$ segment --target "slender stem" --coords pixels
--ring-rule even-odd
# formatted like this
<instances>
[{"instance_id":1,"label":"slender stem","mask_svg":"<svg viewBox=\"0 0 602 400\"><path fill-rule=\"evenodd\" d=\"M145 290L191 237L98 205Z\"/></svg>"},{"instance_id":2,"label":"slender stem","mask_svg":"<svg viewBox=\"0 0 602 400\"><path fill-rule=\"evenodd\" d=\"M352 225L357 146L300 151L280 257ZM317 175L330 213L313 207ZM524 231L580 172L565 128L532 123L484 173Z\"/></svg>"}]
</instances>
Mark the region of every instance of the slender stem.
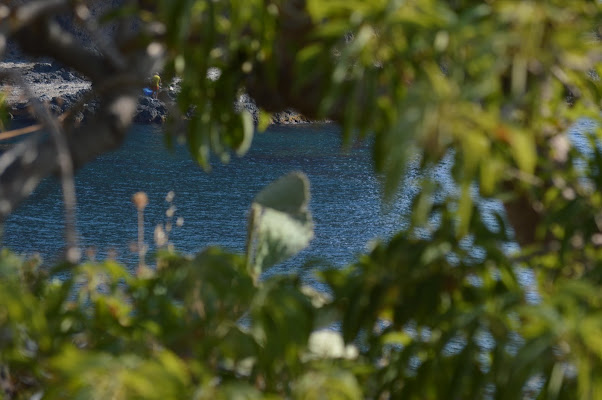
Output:
<instances>
[{"instance_id":1,"label":"slender stem","mask_svg":"<svg viewBox=\"0 0 602 400\"><path fill-rule=\"evenodd\" d=\"M138 243L139 263L139 267L143 267L145 264L144 258L145 260L144 237L144 221L143 210L139 208L138 213Z\"/></svg>"},{"instance_id":2,"label":"slender stem","mask_svg":"<svg viewBox=\"0 0 602 400\"><path fill-rule=\"evenodd\" d=\"M251 275L254 279L256 281L258 277L254 275L256 275L253 266L254 247L255 231L256 227L255 227L260 211L259 206L254 203L251 207L248 218L248 228L246 242L246 248L245 261L247 269Z\"/></svg>"},{"instance_id":3,"label":"slender stem","mask_svg":"<svg viewBox=\"0 0 602 400\"><path fill-rule=\"evenodd\" d=\"M0 133L0 140L5 140L11 138L38 131L42 129L44 127L40 124L35 124L37 125L33 125L22 128L6 131Z\"/></svg>"}]
</instances>

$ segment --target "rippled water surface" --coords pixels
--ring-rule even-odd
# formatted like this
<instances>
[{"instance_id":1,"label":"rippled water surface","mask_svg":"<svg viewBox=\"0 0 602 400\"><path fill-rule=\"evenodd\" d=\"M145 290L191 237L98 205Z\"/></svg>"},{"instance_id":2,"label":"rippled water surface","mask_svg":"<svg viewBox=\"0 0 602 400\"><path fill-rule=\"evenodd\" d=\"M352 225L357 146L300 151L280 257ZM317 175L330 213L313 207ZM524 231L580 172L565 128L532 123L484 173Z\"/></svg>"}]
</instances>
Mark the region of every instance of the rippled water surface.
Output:
<instances>
[{"instance_id":1,"label":"rippled water surface","mask_svg":"<svg viewBox=\"0 0 602 400\"><path fill-rule=\"evenodd\" d=\"M371 239L388 237L403 225L402 217L416 188L405 187L390 211L383 212L378 181L372 170L369 143L356 144L349 152L342 152L338 128L332 125L278 126L256 136L248 154L242 158L233 157L227 165L214 160L212 172L206 173L192 161L185 147L177 147L172 153L166 149L160 128L152 126L135 126L123 148L104 155L78 172L76 179L78 229L82 247L96 247L97 258L104 258L112 248L117 252L118 259L131 267L138 261L128 246L136 240L136 211L130 200L133 193L144 190L149 195L150 203L145 212L145 237L152 250L152 234L156 224L165 222L166 193L173 190L175 194L176 217L184 218L184 226L174 228L170 239L181 252L193 253L212 243L234 250L242 251L244 247L247 210L256 193L272 181L291 171L300 170L307 174L311 183L311 207L316 227L316 236L310 247L293 259L278 267L279 271L301 268L307 261L318 258L327 263L340 265L353 261L355 255L365 251L367 244ZM35 192L7 221L4 228L3 244L21 253L39 252L48 264L59 258L63 245L63 206L59 183L54 178L43 182Z\"/></svg>"}]
</instances>

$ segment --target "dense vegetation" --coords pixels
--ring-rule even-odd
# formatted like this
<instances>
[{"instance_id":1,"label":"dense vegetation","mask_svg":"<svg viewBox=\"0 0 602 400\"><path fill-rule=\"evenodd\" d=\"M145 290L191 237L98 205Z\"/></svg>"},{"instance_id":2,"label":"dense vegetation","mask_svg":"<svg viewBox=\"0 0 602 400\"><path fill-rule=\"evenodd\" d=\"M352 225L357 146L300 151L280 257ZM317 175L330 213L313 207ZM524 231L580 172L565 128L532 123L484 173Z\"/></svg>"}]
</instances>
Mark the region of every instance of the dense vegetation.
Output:
<instances>
[{"instance_id":1,"label":"dense vegetation","mask_svg":"<svg viewBox=\"0 0 602 400\"><path fill-rule=\"evenodd\" d=\"M166 76L181 77L181 92L170 129L174 137L184 131L193 157L206 169L211 151L227 161L232 151L243 155L254 131L248 115L231 107L242 91L249 93L266 113L292 106L310 118L327 118L340 122L346 142L372 135L376 172L382 176L385 202L397 191L410 155L420 161L422 191L413 201L409 227L344 269L318 272L330 293L316 293L292 275L258 279L262 270L302 249L312 237L312 222L307 208L309 184L302 174L291 174L262 191L250 207L247 252L240 256L213 247L190 257L163 251L134 277L113 262L65 264L46 272L4 250L0 262L0 380L5 398L141 398L465 399L496 398L597 399L602 397L602 149L599 145L602 4L598 1L278 0L213 1L191 0L128 1L97 18L82 1L45 0L0 6L0 46L10 37L28 54L49 56L91 78L100 104L97 120L83 127L69 120L55 121L38 106L38 115L53 134L55 145L33 141L0 155L0 213L6 215L45 176L59 170L67 183L70 169L119 144L131 122L132 107L144 82L138 79L162 64ZM442 191L429 172L444 157L452 157L456 191ZM69 14L98 48L66 40L73 36L54 21L55 15ZM484 220L477 197L501 200L507 211L493 222ZM107 24L121 34L98 40L98 24ZM532 287L524 287L516 276L527 269L536 277ZM570 131L580 120L583 145L575 148ZM222 71L218 80L205 79L210 67ZM506 251L508 242L517 242L521 250ZM192 111L187 121L177 118Z\"/></svg>"}]
</instances>

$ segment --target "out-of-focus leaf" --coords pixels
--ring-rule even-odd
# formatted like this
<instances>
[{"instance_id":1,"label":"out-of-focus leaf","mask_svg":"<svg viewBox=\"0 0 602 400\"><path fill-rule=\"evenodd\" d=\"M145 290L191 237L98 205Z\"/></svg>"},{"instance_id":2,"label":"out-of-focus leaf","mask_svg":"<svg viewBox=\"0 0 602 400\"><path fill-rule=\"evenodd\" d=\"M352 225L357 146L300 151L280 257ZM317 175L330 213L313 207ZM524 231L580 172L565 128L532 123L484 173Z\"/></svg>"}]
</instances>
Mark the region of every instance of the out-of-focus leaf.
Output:
<instances>
[{"instance_id":1,"label":"out-of-focus leaf","mask_svg":"<svg viewBox=\"0 0 602 400\"><path fill-rule=\"evenodd\" d=\"M246 110L241 111L241 117L243 128L243 139L240 143L236 149L237 155L242 156L247 152L251 145L253 138L254 129L253 118L251 114Z\"/></svg>"},{"instance_id":2,"label":"out-of-focus leaf","mask_svg":"<svg viewBox=\"0 0 602 400\"><path fill-rule=\"evenodd\" d=\"M126 399L133 398L161 399L170 398L179 398L185 395L188 382L188 373L182 361L175 357L160 351L156 359L144 359L134 354L123 354L119 356L115 356L105 353L93 352L67 347L58 356L51 360L51 366L57 375L54 379L61 379L56 386L49 388L50 398L58 398L63 393L67 392L74 397Z\"/></svg>"},{"instance_id":3,"label":"out-of-focus leaf","mask_svg":"<svg viewBox=\"0 0 602 400\"><path fill-rule=\"evenodd\" d=\"M272 119L272 115L262 110L260 110L258 119L259 119L257 128L259 132L264 132L268 127L271 123Z\"/></svg>"},{"instance_id":4,"label":"out-of-focus leaf","mask_svg":"<svg viewBox=\"0 0 602 400\"><path fill-rule=\"evenodd\" d=\"M251 385L241 382L227 382L221 385L209 385L199 388L194 398L200 400L263 400L278 399L278 397L264 394Z\"/></svg>"},{"instance_id":5,"label":"out-of-focus leaf","mask_svg":"<svg viewBox=\"0 0 602 400\"><path fill-rule=\"evenodd\" d=\"M340 358L355 359L358 355L358 349L353 345L345 345L342 335L338 332L327 329L324 329L315 331L310 335L308 343L309 358Z\"/></svg>"},{"instance_id":6,"label":"out-of-focus leaf","mask_svg":"<svg viewBox=\"0 0 602 400\"><path fill-rule=\"evenodd\" d=\"M459 222L458 233L458 237L463 237L468 234L470 221L471 217L472 217L473 203L471 191L471 186L467 183L462 184L461 192L458 207L458 214Z\"/></svg>"},{"instance_id":7,"label":"out-of-focus leaf","mask_svg":"<svg viewBox=\"0 0 602 400\"><path fill-rule=\"evenodd\" d=\"M333 370L329 371L322 371L310 372L300 378L295 386L293 399L314 400L324 399L341 400L358 400L363 398L362 391L355 377L351 373L341 370Z\"/></svg>"},{"instance_id":8,"label":"out-of-focus leaf","mask_svg":"<svg viewBox=\"0 0 602 400\"><path fill-rule=\"evenodd\" d=\"M250 307L250 314L252 321L251 331L256 340L262 347L259 356L259 364L265 366L276 363L280 366L285 365L291 367L298 362L301 352L305 349L310 335L314 327L314 321L315 317L310 299L305 296L299 289L297 279L284 276L275 276L266 280L261 286Z\"/></svg>"},{"instance_id":9,"label":"out-of-focus leaf","mask_svg":"<svg viewBox=\"0 0 602 400\"><path fill-rule=\"evenodd\" d=\"M511 134L510 140L511 140L512 151L517 164L522 171L529 174L533 174L534 172L537 161L537 155L535 143L535 139L532 134L515 130Z\"/></svg>"},{"instance_id":10,"label":"out-of-focus leaf","mask_svg":"<svg viewBox=\"0 0 602 400\"><path fill-rule=\"evenodd\" d=\"M492 195L494 190L495 186L500 178L500 173L503 167L500 164L495 158L490 159L486 162L481 163L480 168L480 183L479 187L482 194L486 196Z\"/></svg>"},{"instance_id":11,"label":"out-of-focus leaf","mask_svg":"<svg viewBox=\"0 0 602 400\"><path fill-rule=\"evenodd\" d=\"M412 338L408 333L397 331L399 332L390 332L386 334L382 335L381 339L383 344L387 344L400 345L405 346L412 342Z\"/></svg>"},{"instance_id":12,"label":"out-of-focus leaf","mask_svg":"<svg viewBox=\"0 0 602 400\"><path fill-rule=\"evenodd\" d=\"M263 270L296 254L308 246L313 237L313 221L307 208L309 200L309 181L304 174L295 172L279 179L264 189L256 196L253 206L254 217L253 226L250 227L253 240L253 266L254 273L258 274Z\"/></svg>"},{"instance_id":13,"label":"out-of-focus leaf","mask_svg":"<svg viewBox=\"0 0 602 400\"><path fill-rule=\"evenodd\" d=\"M294 172L280 178L265 188L255 197L253 202L265 208L269 208L286 213L292 214L305 211L309 202L309 181L305 174L298 172Z\"/></svg>"},{"instance_id":14,"label":"out-of-focus leaf","mask_svg":"<svg viewBox=\"0 0 602 400\"><path fill-rule=\"evenodd\" d=\"M295 216L268 208L261 212L256 230L256 239L255 262L256 268L265 269L287 259L307 247L313 238L313 223L311 217L308 212L300 213Z\"/></svg>"}]
</instances>

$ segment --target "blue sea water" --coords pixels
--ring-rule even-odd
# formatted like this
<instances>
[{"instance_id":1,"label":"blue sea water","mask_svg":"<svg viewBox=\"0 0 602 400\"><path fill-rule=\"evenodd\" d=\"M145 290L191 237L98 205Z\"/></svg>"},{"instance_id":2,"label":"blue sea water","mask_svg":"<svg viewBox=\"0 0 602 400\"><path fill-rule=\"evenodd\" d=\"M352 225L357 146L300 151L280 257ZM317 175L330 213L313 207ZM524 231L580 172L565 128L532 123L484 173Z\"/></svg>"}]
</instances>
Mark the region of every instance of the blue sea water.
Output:
<instances>
[{"instance_id":1,"label":"blue sea water","mask_svg":"<svg viewBox=\"0 0 602 400\"><path fill-rule=\"evenodd\" d=\"M116 252L118 260L134 269L138 255L129 248L137 237L137 215L130 196L141 190L148 194L150 202L145 211L145 241L154 251L153 232L156 225L166 222L167 203L164 198L169 191L174 191L175 218L182 217L185 223L180 227L174 227L169 239L178 251L189 254L197 252L209 245L219 245L241 253L244 248L248 209L255 195L269 183L291 171L304 171L309 178L311 187L310 209L315 223L315 237L308 248L292 259L276 267L277 272L300 272L308 276L311 268L303 266L310 261L319 260L321 265L343 265L353 261L358 254L365 252L370 240L387 238L404 226L404 215L417 188L409 186L402 189L391 207L384 211L379 182L373 171L369 143L357 143L347 151L343 150L338 126L330 124L270 127L266 132L256 134L250 151L242 158L234 156L227 165L214 160L211 173L204 172L191 158L185 146L176 146L172 152L166 148L161 128L157 126L135 126L120 150L103 155L80 170L76 176L77 212L77 227L82 249L93 248L98 260ZM47 179L5 223L2 244L21 254L39 253L47 265L59 260L63 249L63 208L60 184L56 179Z\"/></svg>"}]
</instances>

